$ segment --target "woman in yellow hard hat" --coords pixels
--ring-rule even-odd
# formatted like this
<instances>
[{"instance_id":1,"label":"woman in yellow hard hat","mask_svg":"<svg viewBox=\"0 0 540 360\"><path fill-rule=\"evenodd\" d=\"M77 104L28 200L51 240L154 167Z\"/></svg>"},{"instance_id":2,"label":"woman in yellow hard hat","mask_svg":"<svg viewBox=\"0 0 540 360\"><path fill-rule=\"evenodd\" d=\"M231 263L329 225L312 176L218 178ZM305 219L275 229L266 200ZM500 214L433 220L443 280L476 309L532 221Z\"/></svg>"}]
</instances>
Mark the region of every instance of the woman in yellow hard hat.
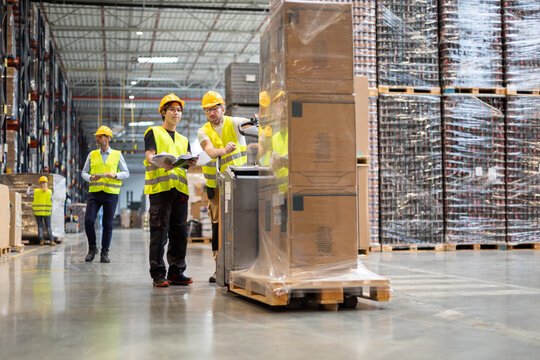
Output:
<instances>
[{"instance_id":1,"label":"woman in yellow hard hat","mask_svg":"<svg viewBox=\"0 0 540 360\"><path fill-rule=\"evenodd\" d=\"M167 287L171 285L189 285L194 281L184 274L187 267L186 261L187 241L187 218L189 191L188 190L186 169L179 167L175 167L166 163L159 165L153 162L153 156L165 152L176 157L192 153L188 139L175 130L181 119L185 102L172 93L163 97L158 109L163 121L162 125L148 128L144 135L146 157L144 163L146 169L144 194L149 194L150 206L150 238L149 253L150 273L155 287ZM167 241L168 242L167 254L168 270L163 258ZM191 160L187 166L195 165L196 160Z\"/></svg>"},{"instance_id":2,"label":"woman in yellow hard hat","mask_svg":"<svg viewBox=\"0 0 540 360\"><path fill-rule=\"evenodd\" d=\"M39 188L33 190L33 194L32 209L36 219L38 228L38 232L39 244L42 245L45 243L44 238L44 231L43 227L46 226L49 240L47 243L52 246L56 245L53 234L51 224L52 202L52 191L48 187L48 180L47 176L41 176L39 179ZM28 197L32 193L32 187L30 183L26 193Z\"/></svg>"},{"instance_id":3,"label":"woman in yellow hard hat","mask_svg":"<svg viewBox=\"0 0 540 360\"><path fill-rule=\"evenodd\" d=\"M109 145L109 141L113 136L111 129L106 126L100 126L94 135L96 136L96 142L100 149L93 150L88 155L82 171L82 178L89 183L89 190L87 198L87 204L85 216L85 230L88 242L88 253L85 259L86 262L92 262L98 251L97 246L95 228L94 224L98 213L101 207L103 208L101 247L101 255L100 262L105 263L110 263L109 252L112 236L113 224L113 220L117 205L119 195L122 184L122 180L127 179L130 175L127 165L120 151L111 149Z\"/></svg>"}]
</instances>

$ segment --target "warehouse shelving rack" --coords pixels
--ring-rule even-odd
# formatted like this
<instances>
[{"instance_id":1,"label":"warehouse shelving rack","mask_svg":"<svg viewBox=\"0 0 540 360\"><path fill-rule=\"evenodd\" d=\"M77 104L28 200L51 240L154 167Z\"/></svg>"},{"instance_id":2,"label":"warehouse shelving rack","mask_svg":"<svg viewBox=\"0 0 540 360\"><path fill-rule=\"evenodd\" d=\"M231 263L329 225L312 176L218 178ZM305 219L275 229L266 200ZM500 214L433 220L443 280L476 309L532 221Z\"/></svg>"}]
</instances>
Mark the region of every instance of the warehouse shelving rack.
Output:
<instances>
[{"instance_id":1,"label":"warehouse shelving rack","mask_svg":"<svg viewBox=\"0 0 540 360\"><path fill-rule=\"evenodd\" d=\"M6 118L7 106L6 92L7 60L6 53L7 31L7 4L6 0L1 0L0 7L0 24L1 28L0 37L0 71L1 75L0 84L0 174L4 172L6 161L6 155L4 145L7 140L6 136L7 126Z\"/></svg>"}]
</instances>

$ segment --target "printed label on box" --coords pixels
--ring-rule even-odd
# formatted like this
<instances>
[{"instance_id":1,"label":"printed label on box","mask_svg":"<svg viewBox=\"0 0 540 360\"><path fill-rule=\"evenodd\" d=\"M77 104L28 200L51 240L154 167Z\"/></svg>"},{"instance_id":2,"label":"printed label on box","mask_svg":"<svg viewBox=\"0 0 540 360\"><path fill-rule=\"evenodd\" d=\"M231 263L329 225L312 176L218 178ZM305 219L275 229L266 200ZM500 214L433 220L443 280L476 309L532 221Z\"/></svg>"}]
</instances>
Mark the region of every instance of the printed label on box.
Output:
<instances>
[{"instance_id":1,"label":"printed label on box","mask_svg":"<svg viewBox=\"0 0 540 360\"><path fill-rule=\"evenodd\" d=\"M482 167L476 167L476 176L478 176L479 177L483 175L483 172Z\"/></svg>"}]
</instances>

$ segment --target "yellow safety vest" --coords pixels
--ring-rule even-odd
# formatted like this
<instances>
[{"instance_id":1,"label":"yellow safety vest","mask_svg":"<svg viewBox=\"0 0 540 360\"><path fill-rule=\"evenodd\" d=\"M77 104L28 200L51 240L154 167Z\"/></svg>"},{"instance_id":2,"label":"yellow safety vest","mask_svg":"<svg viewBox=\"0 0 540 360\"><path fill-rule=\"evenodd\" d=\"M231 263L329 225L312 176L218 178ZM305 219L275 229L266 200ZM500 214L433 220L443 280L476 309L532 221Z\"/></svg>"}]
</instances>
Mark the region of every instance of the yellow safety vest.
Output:
<instances>
[{"instance_id":1,"label":"yellow safety vest","mask_svg":"<svg viewBox=\"0 0 540 360\"><path fill-rule=\"evenodd\" d=\"M180 192L189 195L187 180L186 170L182 168L176 167L169 171L149 163L145 159L143 162L146 168L144 194L153 194L168 191L174 187ZM183 155L187 153L189 141L186 137L176 132L174 142L168 132L161 125L147 128L145 135L152 128L156 144L156 153L166 152L176 157Z\"/></svg>"},{"instance_id":2,"label":"yellow safety vest","mask_svg":"<svg viewBox=\"0 0 540 360\"><path fill-rule=\"evenodd\" d=\"M117 173L121 151L115 150L111 150L104 165L100 148L91 152L90 162L91 160L90 169L90 175L98 174L102 175L101 178L95 181L90 181L89 188L89 192L96 192L103 191L110 194L119 194L123 182L120 180L110 178L106 178L102 176L105 172L113 173Z\"/></svg>"},{"instance_id":3,"label":"yellow safety vest","mask_svg":"<svg viewBox=\"0 0 540 360\"><path fill-rule=\"evenodd\" d=\"M52 192L50 189L43 191L40 189L34 189L34 196L32 204L33 213L37 216L47 216L51 215L52 209L52 202L51 198Z\"/></svg>"},{"instance_id":4,"label":"yellow safety vest","mask_svg":"<svg viewBox=\"0 0 540 360\"><path fill-rule=\"evenodd\" d=\"M288 154L288 132L283 133L278 131L272 138L272 150L276 153L283 157ZM276 175L279 181L279 193L286 193L288 186L288 177L289 171L288 167L282 167L276 170Z\"/></svg>"},{"instance_id":5,"label":"yellow safety vest","mask_svg":"<svg viewBox=\"0 0 540 360\"><path fill-rule=\"evenodd\" d=\"M245 165L247 161L247 146L240 146L234 127L233 117L228 116L224 116L224 121L221 138L213 128L210 122L207 122L202 128L212 143L214 148L225 148L226 144L232 142L236 144L236 150L226 155L221 159L220 172L224 172L228 165L240 166ZM217 174L216 167L216 159L212 159L207 165L201 167L208 187L212 188L216 188L216 178Z\"/></svg>"}]
</instances>

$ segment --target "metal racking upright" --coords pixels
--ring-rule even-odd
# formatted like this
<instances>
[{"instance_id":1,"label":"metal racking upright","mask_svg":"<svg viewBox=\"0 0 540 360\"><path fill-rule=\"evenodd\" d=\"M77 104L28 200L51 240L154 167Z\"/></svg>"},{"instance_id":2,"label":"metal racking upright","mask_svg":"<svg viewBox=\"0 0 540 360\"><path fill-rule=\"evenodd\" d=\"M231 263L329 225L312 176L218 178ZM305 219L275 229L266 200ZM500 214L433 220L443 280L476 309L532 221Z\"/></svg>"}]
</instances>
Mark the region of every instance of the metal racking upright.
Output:
<instances>
[{"instance_id":1,"label":"metal racking upright","mask_svg":"<svg viewBox=\"0 0 540 360\"><path fill-rule=\"evenodd\" d=\"M6 161L6 155L4 145L7 139L6 137L7 127L6 117L7 107L6 90L7 60L6 53L7 31L7 0L1 0L0 7L0 24L1 28L0 37L0 71L1 75L0 84L0 174L4 172Z\"/></svg>"}]
</instances>

